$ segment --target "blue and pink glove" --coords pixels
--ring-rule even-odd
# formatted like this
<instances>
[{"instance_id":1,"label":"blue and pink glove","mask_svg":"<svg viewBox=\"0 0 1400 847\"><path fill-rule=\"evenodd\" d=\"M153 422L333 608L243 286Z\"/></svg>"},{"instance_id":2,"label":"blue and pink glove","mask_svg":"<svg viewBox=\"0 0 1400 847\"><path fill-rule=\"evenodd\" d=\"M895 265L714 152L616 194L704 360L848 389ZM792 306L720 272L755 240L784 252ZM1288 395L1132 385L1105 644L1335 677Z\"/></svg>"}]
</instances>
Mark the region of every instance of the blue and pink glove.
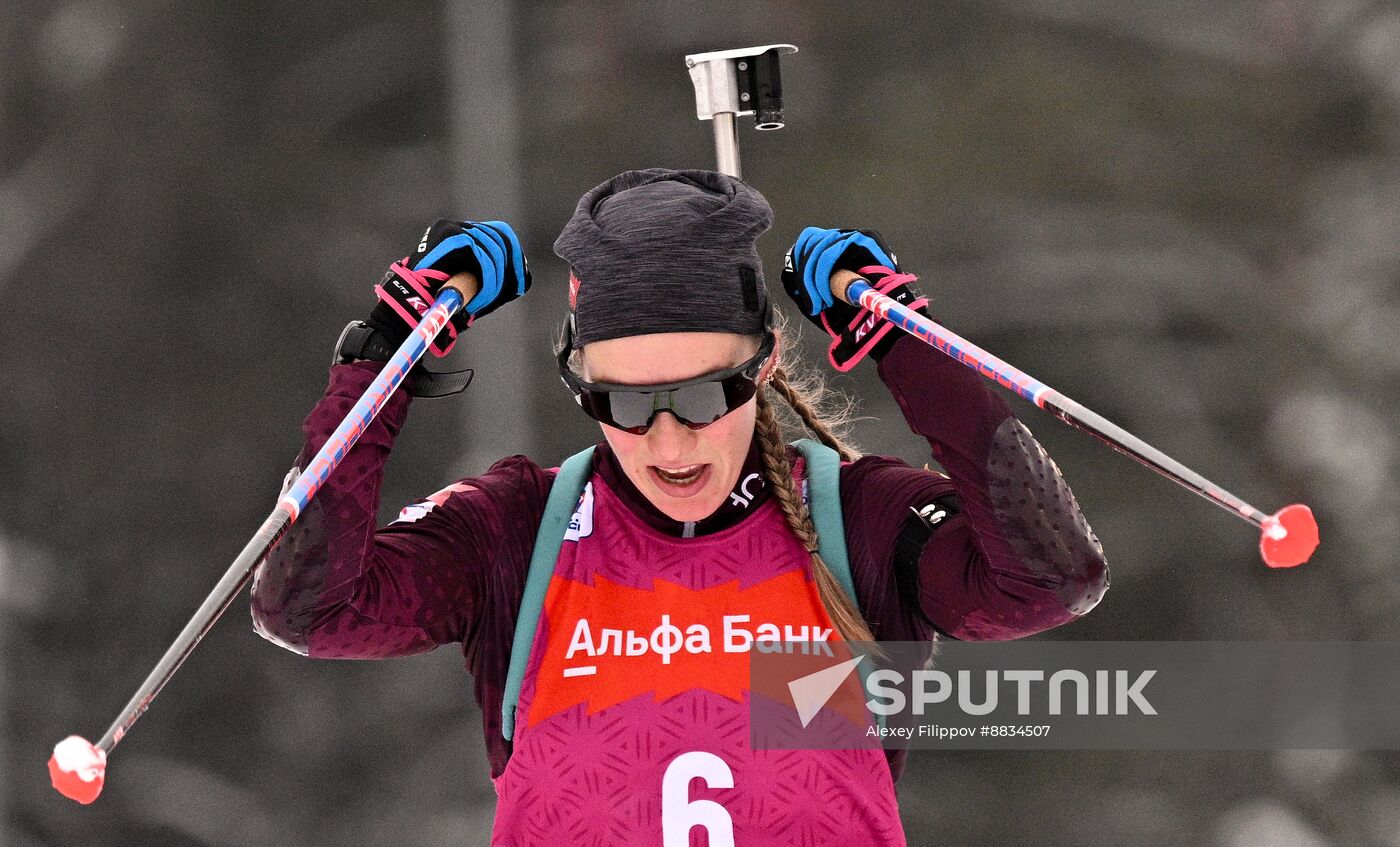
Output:
<instances>
[{"instance_id":1,"label":"blue and pink glove","mask_svg":"<svg viewBox=\"0 0 1400 847\"><path fill-rule=\"evenodd\" d=\"M784 288L807 317L830 337L829 358L836 370L848 371L868 355L879 359L900 336L895 327L868 310L836 299L831 289L831 275L838 270L849 270L860 275L877 291L908 307L926 314L928 300L911 287L918 277L899 272L895 256L878 232L871 230L808 228L804 229L786 255L782 277Z\"/></svg>"},{"instance_id":2,"label":"blue and pink glove","mask_svg":"<svg viewBox=\"0 0 1400 847\"><path fill-rule=\"evenodd\" d=\"M406 258L393 264L375 289L379 302L367 322L397 346L401 343L430 307L444 282L458 273L471 272L481 281L481 288L435 339L429 350L438 356L446 355L455 342L458 332L467 328L473 320L526 293L532 280L518 237L509 225L500 221L477 222L440 219L427 228L413 252Z\"/></svg>"}]
</instances>

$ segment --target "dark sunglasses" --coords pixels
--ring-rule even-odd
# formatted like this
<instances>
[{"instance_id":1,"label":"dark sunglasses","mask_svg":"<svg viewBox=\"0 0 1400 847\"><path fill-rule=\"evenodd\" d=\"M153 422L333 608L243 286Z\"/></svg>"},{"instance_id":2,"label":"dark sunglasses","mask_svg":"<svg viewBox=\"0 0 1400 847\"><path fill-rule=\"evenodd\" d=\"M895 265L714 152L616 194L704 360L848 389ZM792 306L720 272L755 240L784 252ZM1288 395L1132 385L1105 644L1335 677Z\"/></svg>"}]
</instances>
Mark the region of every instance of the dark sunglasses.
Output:
<instances>
[{"instance_id":1,"label":"dark sunglasses","mask_svg":"<svg viewBox=\"0 0 1400 847\"><path fill-rule=\"evenodd\" d=\"M757 353L741 365L676 383L642 386L587 382L578 377L567 365L572 349L572 332L566 328L565 340L558 354L561 378L585 412L598 422L635 434L645 434L661 411L669 411L683 424L694 431L708 426L744 404L757 393L759 373L775 347L775 336L767 331Z\"/></svg>"}]
</instances>

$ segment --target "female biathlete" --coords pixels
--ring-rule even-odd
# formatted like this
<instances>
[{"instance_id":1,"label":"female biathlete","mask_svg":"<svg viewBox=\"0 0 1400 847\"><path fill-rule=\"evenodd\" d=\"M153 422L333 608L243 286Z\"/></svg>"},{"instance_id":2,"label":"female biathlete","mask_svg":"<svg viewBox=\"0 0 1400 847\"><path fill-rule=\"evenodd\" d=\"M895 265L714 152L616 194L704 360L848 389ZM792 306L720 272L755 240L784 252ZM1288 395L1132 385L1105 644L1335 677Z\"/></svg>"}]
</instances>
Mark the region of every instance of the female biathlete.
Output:
<instances>
[{"instance_id":1,"label":"female biathlete","mask_svg":"<svg viewBox=\"0 0 1400 847\"><path fill-rule=\"evenodd\" d=\"M855 270L883 292L923 311L927 306L876 233L807 228L788 254L782 283L801 311L831 337L830 360L845 370L867 357L948 476L883 456L860 456L840 438L792 373L754 244L773 217L764 197L744 182L711 171L626 171L588 192L553 247L572 269L559 370L583 410L601 424L602 442L556 470L515 455L407 507L387 527L375 529L383 467L411 402L407 392L394 396L255 577L252 606L257 632L290 650L319 659L405 656L460 641L475 685L498 803L492 842L505 845L612 844L666 845L904 844L894 789L903 757L878 750L752 750L748 712L748 646L758 640L1013 639L1063 624L1093 608L1109 583L1102 550L1054 463L1007 407L970 369L832 296L832 273ZM482 284L441 343L529 288L529 274L517 237L506 224L439 221L383 279L371 319L346 330L325 396L306 419L301 464L316 453L447 278L470 271ZM820 444L786 445L774 410L786 403ZM816 529L838 504L840 517L821 536Z\"/></svg>"}]
</instances>

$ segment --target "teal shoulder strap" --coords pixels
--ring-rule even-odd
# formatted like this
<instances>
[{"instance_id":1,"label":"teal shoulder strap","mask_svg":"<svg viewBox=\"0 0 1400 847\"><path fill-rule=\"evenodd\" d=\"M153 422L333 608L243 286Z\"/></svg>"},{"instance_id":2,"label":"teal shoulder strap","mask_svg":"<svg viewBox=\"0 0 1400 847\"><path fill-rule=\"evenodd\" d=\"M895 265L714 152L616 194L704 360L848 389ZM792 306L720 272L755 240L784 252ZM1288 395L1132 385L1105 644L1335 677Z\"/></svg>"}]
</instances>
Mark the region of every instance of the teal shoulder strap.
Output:
<instances>
[{"instance_id":1,"label":"teal shoulder strap","mask_svg":"<svg viewBox=\"0 0 1400 847\"><path fill-rule=\"evenodd\" d=\"M793 444L804 457L810 515L818 535L819 553L856 608L863 613L854 585L846 544L840 494L840 456L836 451L817 441L802 439ZM861 662L858 667L864 689L870 690L869 677L875 670L872 662ZM878 727L885 727L885 716L877 714L875 718Z\"/></svg>"},{"instance_id":2,"label":"teal shoulder strap","mask_svg":"<svg viewBox=\"0 0 1400 847\"><path fill-rule=\"evenodd\" d=\"M848 558L840 494L840 457L836 451L813 439L800 439L793 444L804 457L809 507L818 538L819 553L857 609L861 608L855 589Z\"/></svg>"},{"instance_id":3,"label":"teal shoulder strap","mask_svg":"<svg viewBox=\"0 0 1400 847\"><path fill-rule=\"evenodd\" d=\"M512 739L518 702L543 603L568 526L591 471L594 447L590 447L565 460L553 482L533 549L513 636L508 672L502 699L502 734L507 741Z\"/></svg>"}]
</instances>

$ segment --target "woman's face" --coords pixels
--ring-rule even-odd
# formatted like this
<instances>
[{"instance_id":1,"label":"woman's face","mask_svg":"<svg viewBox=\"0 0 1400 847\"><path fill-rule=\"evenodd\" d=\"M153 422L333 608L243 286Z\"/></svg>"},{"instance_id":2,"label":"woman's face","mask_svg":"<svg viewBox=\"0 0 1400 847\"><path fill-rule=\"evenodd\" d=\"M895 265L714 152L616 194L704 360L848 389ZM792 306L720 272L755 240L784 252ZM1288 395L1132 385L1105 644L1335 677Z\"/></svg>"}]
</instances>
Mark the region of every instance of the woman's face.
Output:
<instances>
[{"instance_id":1,"label":"woman's face","mask_svg":"<svg viewBox=\"0 0 1400 847\"><path fill-rule=\"evenodd\" d=\"M699 521L711 515L724 501L736 483L753 436L757 401L753 399L703 429L691 430L668 412L658 413L647 433L638 436L604 424L600 427L630 481L662 512L676 521ZM728 333L679 332L642 335L595 342L583 346L583 378L589 381L643 386L678 382L740 365L758 352L759 338ZM777 357L776 349L760 376L765 379Z\"/></svg>"}]
</instances>

